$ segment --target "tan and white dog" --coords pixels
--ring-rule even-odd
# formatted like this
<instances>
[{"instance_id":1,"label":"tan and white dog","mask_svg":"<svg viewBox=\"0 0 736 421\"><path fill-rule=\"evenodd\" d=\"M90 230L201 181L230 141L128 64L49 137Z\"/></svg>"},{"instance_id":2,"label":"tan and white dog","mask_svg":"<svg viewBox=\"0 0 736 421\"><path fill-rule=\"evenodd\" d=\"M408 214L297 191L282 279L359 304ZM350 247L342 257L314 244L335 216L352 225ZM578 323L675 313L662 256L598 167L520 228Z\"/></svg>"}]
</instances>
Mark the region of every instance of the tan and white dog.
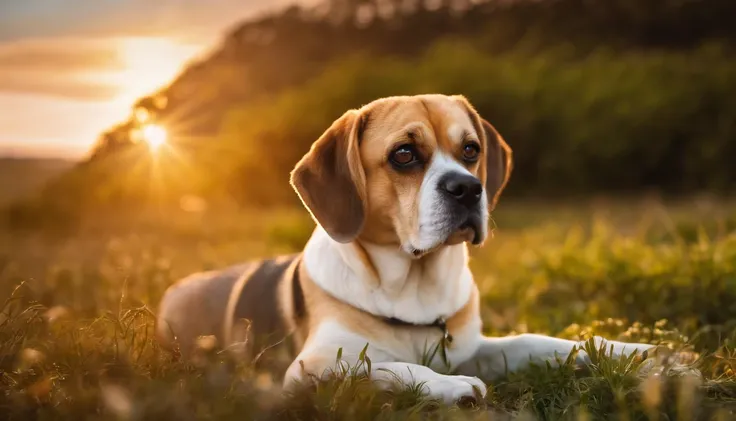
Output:
<instances>
[{"instance_id":1,"label":"tan and white dog","mask_svg":"<svg viewBox=\"0 0 736 421\"><path fill-rule=\"evenodd\" d=\"M423 95L384 98L347 112L332 124L298 163L290 176L292 185L318 225L301 253L270 260L248 263L219 271L193 275L170 287L161 301L156 332L161 343L189 355L199 336L215 335L223 347L246 343L251 356L282 343L290 354L283 381L286 387L293 381L322 376L335 367L339 348L344 362L354 366L365 346L372 364L367 374L379 385L423 383L425 393L448 403L487 392L484 383L530 363L565 359L579 342L532 334L496 338L483 336L479 306L479 292L468 266L468 244L481 245L488 236L489 216L509 178L512 167L512 151L490 123L481 117L463 96ZM597 343L605 343L617 355L645 352L654 345L622 343L597 337ZM445 357L428 363L423 358L439 343ZM582 365L590 360L582 350L576 358ZM246 329L239 321L248 321Z\"/></svg>"}]
</instances>

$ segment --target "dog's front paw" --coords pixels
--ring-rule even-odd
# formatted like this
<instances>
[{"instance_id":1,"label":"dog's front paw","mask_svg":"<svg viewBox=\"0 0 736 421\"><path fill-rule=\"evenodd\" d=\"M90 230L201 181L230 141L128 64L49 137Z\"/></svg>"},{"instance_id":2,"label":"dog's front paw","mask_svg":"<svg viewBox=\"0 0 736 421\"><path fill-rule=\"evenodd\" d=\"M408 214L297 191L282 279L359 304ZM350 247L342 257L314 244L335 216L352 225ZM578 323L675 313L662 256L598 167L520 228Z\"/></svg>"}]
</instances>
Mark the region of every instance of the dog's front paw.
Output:
<instances>
[{"instance_id":1,"label":"dog's front paw","mask_svg":"<svg viewBox=\"0 0 736 421\"><path fill-rule=\"evenodd\" d=\"M431 398L438 399L449 405L457 403L462 405L466 405L470 404L474 405L478 404L485 398L487 391L486 385L477 377L459 376L444 376L424 382L423 387L424 392Z\"/></svg>"}]
</instances>

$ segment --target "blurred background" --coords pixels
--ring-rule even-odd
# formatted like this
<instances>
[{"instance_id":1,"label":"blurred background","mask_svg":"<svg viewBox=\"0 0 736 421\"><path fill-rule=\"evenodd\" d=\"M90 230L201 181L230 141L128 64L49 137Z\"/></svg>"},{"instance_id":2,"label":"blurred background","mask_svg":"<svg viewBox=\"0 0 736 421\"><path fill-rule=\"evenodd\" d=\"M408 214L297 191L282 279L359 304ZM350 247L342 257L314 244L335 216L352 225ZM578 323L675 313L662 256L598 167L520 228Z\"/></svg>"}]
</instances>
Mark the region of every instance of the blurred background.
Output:
<instances>
[{"instance_id":1,"label":"blurred background","mask_svg":"<svg viewBox=\"0 0 736 421\"><path fill-rule=\"evenodd\" d=\"M71 0L62 2L36 0L28 2L3 2L0 10L0 136L2 203L9 206L5 220L12 229L73 224L99 217L119 217L124 211L195 212L222 208L299 206L288 182L288 172L318 136L343 111L382 96L431 92L466 95L505 137L515 152L516 168L505 198L554 199L651 194L673 197L705 193L722 197L733 192L736 170L736 63L733 56L735 3L730 0L348 0L285 2L260 0L112 1Z\"/></svg>"}]
</instances>

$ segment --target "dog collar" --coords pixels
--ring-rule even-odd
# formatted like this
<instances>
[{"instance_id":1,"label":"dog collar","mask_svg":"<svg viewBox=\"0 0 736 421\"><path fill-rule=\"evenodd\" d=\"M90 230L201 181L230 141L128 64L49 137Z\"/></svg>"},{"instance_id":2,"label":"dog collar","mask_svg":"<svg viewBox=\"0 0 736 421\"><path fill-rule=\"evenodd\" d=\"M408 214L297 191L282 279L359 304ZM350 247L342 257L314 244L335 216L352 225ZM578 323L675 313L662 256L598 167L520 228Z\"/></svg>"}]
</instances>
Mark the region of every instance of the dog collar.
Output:
<instances>
[{"instance_id":1,"label":"dog collar","mask_svg":"<svg viewBox=\"0 0 736 421\"><path fill-rule=\"evenodd\" d=\"M443 333L443 339L450 343L454 340L448 329L446 321L443 317L440 317L430 324L418 324L410 322L405 321L394 317L381 317L387 324L394 326L417 327L431 327L440 329Z\"/></svg>"},{"instance_id":2,"label":"dog collar","mask_svg":"<svg viewBox=\"0 0 736 421\"><path fill-rule=\"evenodd\" d=\"M450 369L450 363L447 355L447 351L453 339L453 338L448 329L446 321L443 317L440 317L430 324L420 324L408 322L394 317L380 317L386 323L393 326L416 327L422 327L437 328L441 330L443 334L442 338L434 349L429 357L429 361L423 362L424 365L431 363L431 361L439 350L440 357L446 366Z\"/></svg>"}]
</instances>

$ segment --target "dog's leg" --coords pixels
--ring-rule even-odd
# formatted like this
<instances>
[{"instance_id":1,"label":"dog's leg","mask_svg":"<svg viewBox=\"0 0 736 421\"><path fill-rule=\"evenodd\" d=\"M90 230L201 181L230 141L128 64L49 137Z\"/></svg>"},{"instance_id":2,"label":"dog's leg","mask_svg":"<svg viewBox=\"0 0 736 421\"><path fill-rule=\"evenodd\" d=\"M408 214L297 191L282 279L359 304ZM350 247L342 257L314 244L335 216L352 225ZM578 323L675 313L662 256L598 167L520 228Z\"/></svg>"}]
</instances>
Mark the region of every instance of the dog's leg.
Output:
<instances>
[{"instance_id":1,"label":"dog's leg","mask_svg":"<svg viewBox=\"0 0 736 421\"><path fill-rule=\"evenodd\" d=\"M576 363L582 365L590 363L590 357L583 349L585 341L575 341L562 339L536 334L520 334L522 335L495 338L489 337L482 337L477 351L471 359L459 365L456 371L461 374L472 376L476 376L488 381L504 376L507 372L511 372L528 367L530 363L539 363L550 362L553 366L557 364L557 360L565 361L576 346L579 351L576 356ZM603 346L607 356L612 351L612 356L630 355L637 351L640 355L653 349L656 345L637 343L627 343L596 337L594 339L597 350Z\"/></svg>"},{"instance_id":2,"label":"dog's leg","mask_svg":"<svg viewBox=\"0 0 736 421\"><path fill-rule=\"evenodd\" d=\"M423 393L430 398L437 399L449 405L467 399L474 402L485 397L487 390L486 386L479 378L460 375L444 375L436 372L428 367L416 364L399 362L371 362L369 372L367 364L349 363L343 358L339 363L344 369L359 368L353 372L360 375L367 374L375 386L385 390L395 388L418 386ZM312 380L326 380L331 372L339 372L339 367L336 359L329 360L317 355L301 355L294 362L287 372L284 381L284 390L294 390L293 387L300 383Z\"/></svg>"}]
</instances>

